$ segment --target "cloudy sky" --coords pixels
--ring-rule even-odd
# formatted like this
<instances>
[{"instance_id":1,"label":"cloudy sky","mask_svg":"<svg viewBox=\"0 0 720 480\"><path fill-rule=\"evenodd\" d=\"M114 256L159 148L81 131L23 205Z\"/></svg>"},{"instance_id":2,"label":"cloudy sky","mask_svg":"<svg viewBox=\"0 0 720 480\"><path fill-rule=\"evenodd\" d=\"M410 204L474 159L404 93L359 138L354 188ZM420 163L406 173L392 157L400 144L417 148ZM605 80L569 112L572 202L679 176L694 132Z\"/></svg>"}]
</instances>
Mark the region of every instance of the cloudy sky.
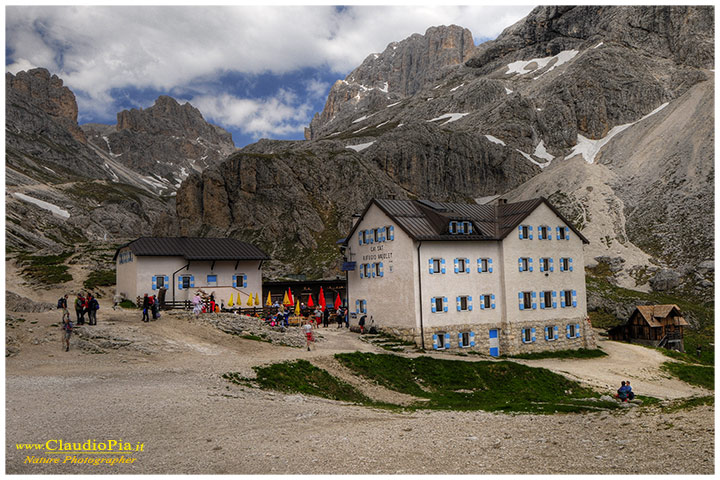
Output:
<instances>
[{"instance_id":1,"label":"cloudy sky","mask_svg":"<svg viewBox=\"0 0 720 480\"><path fill-rule=\"evenodd\" d=\"M322 110L329 89L336 80L343 78L370 54L382 52L390 42L403 40L414 33L424 33L429 26L456 24L471 29L476 44L494 38L504 29L528 14L532 6L340 6L197 7L193 6L132 7L118 6L6 6L6 70L12 73L36 67L43 67L58 75L75 94L79 105L79 123L115 123L117 111L132 108L148 108L161 93L190 103L200 109L206 119L230 131L237 146L243 146L261 138L300 139L314 113Z\"/></svg>"}]
</instances>

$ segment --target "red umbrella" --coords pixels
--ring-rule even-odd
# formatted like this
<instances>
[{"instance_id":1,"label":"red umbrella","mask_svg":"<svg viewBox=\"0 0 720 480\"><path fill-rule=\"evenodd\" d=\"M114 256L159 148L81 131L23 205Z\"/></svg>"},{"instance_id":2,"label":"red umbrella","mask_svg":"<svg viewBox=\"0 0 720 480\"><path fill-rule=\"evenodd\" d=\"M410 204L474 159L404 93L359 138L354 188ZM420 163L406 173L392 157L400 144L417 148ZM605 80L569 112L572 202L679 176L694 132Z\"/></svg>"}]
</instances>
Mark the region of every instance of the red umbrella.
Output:
<instances>
[{"instance_id":1,"label":"red umbrella","mask_svg":"<svg viewBox=\"0 0 720 480\"><path fill-rule=\"evenodd\" d=\"M311 294L308 299L307 306L309 307L313 307L314 305Z\"/></svg>"},{"instance_id":2,"label":"red umbrella","mask_svg":"<svg viewBox=\"0 0 720 480\"><path fill-rule=\"evenodd\" d=\"M288 289L288 292L289 304L294 306L295 302L293 298L292 293L290 289Z\"/></svg>"},{"instance_id":3,"label":"red umbrella","mask_svg":"<svg viewBox=\"0 0 720 480\"><path fill-rule=\"evenodd\" d=\"M319 297L319 301L318 302L321 307L321 310L324 311L326 307L326 302L322 287L320 287Z\"/></svg>"},{"instance_id":4,"label":"red umbrella","mask_svg":"<svg viewBox=\"0 0 720 480\"><path fill-rule=\"evenodd\" d=\"M338 293L336 298L335 300L334 307L336 311L339 310L342 305L342 302L339 293Z\"/></svg>"}]
</instances>

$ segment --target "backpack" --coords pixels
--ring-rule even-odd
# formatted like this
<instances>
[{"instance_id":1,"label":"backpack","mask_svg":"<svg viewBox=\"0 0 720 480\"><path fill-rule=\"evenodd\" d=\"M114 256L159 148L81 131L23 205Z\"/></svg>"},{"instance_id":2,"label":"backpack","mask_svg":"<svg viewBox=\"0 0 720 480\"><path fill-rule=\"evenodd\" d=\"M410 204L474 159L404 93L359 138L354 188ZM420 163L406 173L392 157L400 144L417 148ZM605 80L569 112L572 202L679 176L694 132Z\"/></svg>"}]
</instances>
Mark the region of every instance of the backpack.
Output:
<instances>
[{"instance_id":1,"label":"backpack","mask_svg":"<svg viewBox=\"0 0 720 480\"><path fill-rule=\"evenodd\" d=\"M63 308L64 304L64 297L62 297L58 300L57 305L57 307L58 309Z\"/></svg>"}]
</instances>

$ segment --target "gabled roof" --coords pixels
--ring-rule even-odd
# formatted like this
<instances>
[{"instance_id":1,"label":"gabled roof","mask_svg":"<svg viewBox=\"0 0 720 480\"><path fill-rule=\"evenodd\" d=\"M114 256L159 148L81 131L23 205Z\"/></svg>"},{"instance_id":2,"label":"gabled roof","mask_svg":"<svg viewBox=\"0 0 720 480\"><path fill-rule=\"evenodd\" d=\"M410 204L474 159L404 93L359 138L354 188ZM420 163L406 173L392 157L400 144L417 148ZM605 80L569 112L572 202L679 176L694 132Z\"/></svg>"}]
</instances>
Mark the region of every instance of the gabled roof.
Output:
<instances>
[{"instance_id":1,"label":"gabled roof","mask_svg":"<svg viewBox=\"0 0 720 480\"><path fill-rule=\"evenodd\" d=\"M652 327L659 327L663 326L661 320L666 318L673 314L676 319L675 325L689 326L688 322L682 317L679 308L673 304L667 305L654 305L638 306L635 311Z\"/></svg>"},{"instance_id":2,"label":"gabled roof","mask_svg":"<svg viewBox=\"0 0 720 480\"><path fill-rule=\"evenodd\" d=\"M457 241L502 240L509 234L531 213L542 204L546 205L585 243L590 243L558 210L543 197L509 204L488 205L439 202L420 200L374 199L369 202L361 216L363 218L371 206L376 205L400 228L416 241ZM470 221L473 225L473 234L450 234L447 230L449 222L454 221ZM358 221L345 239L346 246L355 233L360 222Z\"/></svg>"},{"instance_id":3,"label":"gabled roof","mask_svg":"<svg viewBox=\"0 0 720 480\"><path fill-rule=\"evenodd\" d=\"M115 254L114 261L121 249L128 247L135 256L180 256L187 260L270 260L269 256L263 251L251 244L230 238L157 237L142 237L118 248Z\"/></svg>"}]
</instances>

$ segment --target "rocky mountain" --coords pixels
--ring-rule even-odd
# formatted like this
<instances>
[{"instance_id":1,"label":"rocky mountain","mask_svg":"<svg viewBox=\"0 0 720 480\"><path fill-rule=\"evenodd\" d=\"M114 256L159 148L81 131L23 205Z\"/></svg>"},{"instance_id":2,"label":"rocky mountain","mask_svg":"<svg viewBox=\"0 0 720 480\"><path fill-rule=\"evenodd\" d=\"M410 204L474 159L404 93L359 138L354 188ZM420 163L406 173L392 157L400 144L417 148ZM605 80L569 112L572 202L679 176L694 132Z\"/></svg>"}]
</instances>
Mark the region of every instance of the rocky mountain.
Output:
<instances>
[{"instance_id":1,"label":"rocky mountain","mask_svg":"<svg viewBox=\"0 0 720 480\"><path fill-rule=\"evenodd\" d=\"M174 190L189 168L202 168L224 158L234 147L228 133L205 122L195 108L187 104L182 106L169 97L161 97L154 106L143 111L120 112L118 127L77 125L78 109L74 95L57 76L41 68L6 76L6 242L9 250L32 251L46 249L57 252L84 242L114 242L143 233L151 234L154 223L174 210Z\"/></svg>"},{"instance_id":2,"label":"rocky mountain","mask_svg":"<svg viewBox=\"0 0 720 480\"><path fill-rule=\"evenodd\" d=\"M470 31L456 26L431 28L367 57L362 65L332 87L323 112L316 114L306 132L306 141L288 142L264 140L240 150L218 166L190 176L177 191L177 225L165 221L159 230L184 234L227 234L258 242L278 261L270 266L279 272L332 276L336 271L338 256L334 241L348 231L352 217L374 196L422 197L458 201L505 194L511 200L543 195L555 202L592 241L586 256L589 266L608 265L614 282L637 289L683 288L708 296L713 278L713 154L714 12L712 7L542 6L492 41L473 46Z\"/></svg>"}]
</instances>

